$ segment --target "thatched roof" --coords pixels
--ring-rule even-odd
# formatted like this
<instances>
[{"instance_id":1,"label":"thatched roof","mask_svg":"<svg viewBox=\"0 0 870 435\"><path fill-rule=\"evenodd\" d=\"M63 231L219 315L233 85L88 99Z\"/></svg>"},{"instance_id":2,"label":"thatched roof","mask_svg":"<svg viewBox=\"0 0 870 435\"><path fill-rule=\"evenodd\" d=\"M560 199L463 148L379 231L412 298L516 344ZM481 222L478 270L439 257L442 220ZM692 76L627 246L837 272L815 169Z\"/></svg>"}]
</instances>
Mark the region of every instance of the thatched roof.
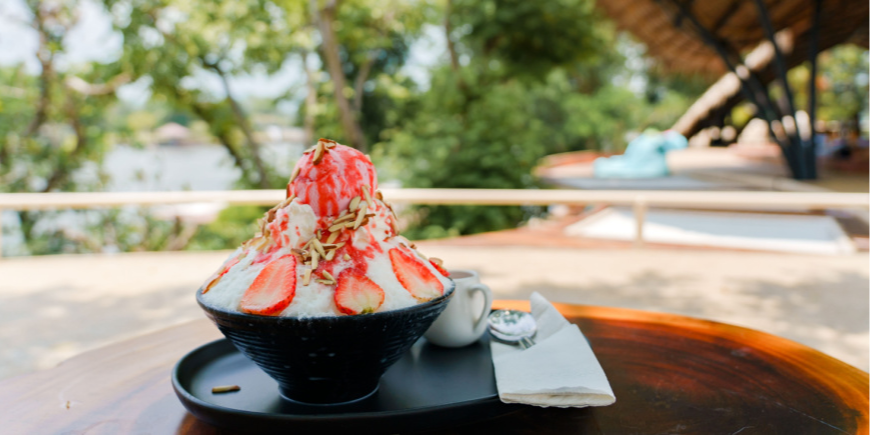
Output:
<instances>
[{"instance_id":1,"label":"thatched roof","mask_svg":"<svg viewBox=\"0 0 870 435\"><path fill-rule=\"evenodd\" d=\"M648 47L649 54L658 59L668 70L719 76L729 71L717 53L705 43L694 27L680 10L681 6L690 13L724 45L740 53L746 53L766 39L756 3L751 0L598 0L598 6L615 20L619 28L633 34ZM825 0L823 4L819 32L819 49L823 50L844 42L852 42L868 47L868 0ZM794 48L785 60L789 67L799 64L809 58L810 32L813 22L814 0L765 0L774 31L790 29L794 37Z\"/></svg>"}]
</instances>

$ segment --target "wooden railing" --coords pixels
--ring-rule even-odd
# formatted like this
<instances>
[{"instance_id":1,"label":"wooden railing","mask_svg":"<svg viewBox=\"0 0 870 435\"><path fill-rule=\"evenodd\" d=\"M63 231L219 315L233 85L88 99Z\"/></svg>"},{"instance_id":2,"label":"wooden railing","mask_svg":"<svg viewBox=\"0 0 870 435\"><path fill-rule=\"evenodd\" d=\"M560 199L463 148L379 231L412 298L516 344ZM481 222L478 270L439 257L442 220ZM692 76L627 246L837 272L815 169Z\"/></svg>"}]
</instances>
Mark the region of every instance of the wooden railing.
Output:
<instances>
[{"instance_id":1,"label":"wooden railing","mask_svg":"<svg viewBox=\"0 0 870 435\"><path fill-rule=\"evenodd\" d=\"M442 205L574 205L603 204L632 206L636 216L637 234L636 243L643 244L643 222L648 207L662 207L727 210L781 210L870 209L870 196L861 193L808 192L714 191L658 191L578 190L452 189L386 189L382 189L385 199L392 203ZM284 190L237 190L231 191L122 192L74 193L22 193L0 194L0 210L88 209L134 205L141 206L196 203L219 203L227 205L274 205L285 197Z\"/></svg>"}]
</instances>

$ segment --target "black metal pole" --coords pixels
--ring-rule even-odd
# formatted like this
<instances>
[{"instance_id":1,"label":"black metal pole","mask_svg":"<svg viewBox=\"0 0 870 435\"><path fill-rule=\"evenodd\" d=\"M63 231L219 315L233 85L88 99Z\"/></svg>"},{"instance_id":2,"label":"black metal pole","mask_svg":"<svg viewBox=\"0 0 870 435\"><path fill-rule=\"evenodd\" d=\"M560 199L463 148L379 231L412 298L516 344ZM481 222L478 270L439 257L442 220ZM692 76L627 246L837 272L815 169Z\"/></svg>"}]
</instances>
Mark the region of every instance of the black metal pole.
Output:
<instances>
[{"instance_id":1,"label":"black metal pole","mask_svg":"<svg viewBox=\"0 0 870 435\"><path fill-rule=\"evenodd\" d=\"M809 119L810 140L804 151L810 154L811 158L808 174L808 179L815 179L818 177L816 157L817 153L816 132L815 128L817 103L816 98L817 87L816 83L819 34L822 0L815 0L814 5L814 11L809 58L811 64L811 68L809 84L809 99L807 108Z\"/></svg>"},{"instance_id":2,"label":"black metal pole","mask_svg":"<svg viewBox=\"0 0 870 435\"><path fill-rule=\"evenodd\" d=\"M728 69L737 76L741 84L741 91L748 100L757 107L758 111L767 122L769 133L781 148L783 155L786 159L793 176L795 176L797 168L793 153L789 152L789 143L783 143L779 140L773 127L773 121L780 122L781 117L772 102L765 88L746 66L742 67L746 69L748 77L743 78L737 69L737 65L732 59L732 55L709 30L705 28L688 8L682 3L676 0L666 0L676 7L681 15L689 19L696 31L706 44L715 50L722 59ZM664 0L656 0L660 2Z\"/></svg>"},{"instance_id":3,"label":"black metal pole","mask_svg":"<svg viewBox=\"0 0 870 435\"><path fill-rule=\"evenodd\" d=\"M778 74L784 90L788 104L788 111L793 117L795 114L795 106L793 94L787 80L787 68L782 51L777 42L775 36L775 32L766 6L763 0L755 0L759 13L759 18L768 40L773 44L775 57L775 62Z\"/></svg>"},{"instance_id":4,"label":"black metal pole","mask_svg":"<svg viewBox=\"0 0 870 435\"><path fill-rule=\"evenodd\" d=\"M787 77L787 67L782 52L775 38L775 32L764 0L755 0L759 15L759 20L767 38L773 46L774 50L774 61L776 68L786 99L787 105L786 109L787 115L791 117L795 123L795 131L791 133L785 132L790 143L788 151L792 153L796 164L794 176L799 179L808 178L807 169L808 164L805 157L797 130L797 123L795 105L793 95Z\"/></svg>"}]
</instances>

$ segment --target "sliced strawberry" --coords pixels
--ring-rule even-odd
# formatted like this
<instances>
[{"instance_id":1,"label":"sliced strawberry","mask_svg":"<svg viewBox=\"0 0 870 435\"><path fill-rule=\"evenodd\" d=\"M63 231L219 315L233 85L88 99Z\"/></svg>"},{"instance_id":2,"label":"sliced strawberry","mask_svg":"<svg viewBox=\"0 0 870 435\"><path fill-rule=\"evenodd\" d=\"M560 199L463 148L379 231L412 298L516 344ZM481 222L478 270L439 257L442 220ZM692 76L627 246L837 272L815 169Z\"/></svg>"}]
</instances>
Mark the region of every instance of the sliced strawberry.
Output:
<instances>
[{"instance_id":1,"label":"sliced strawberry","mask_svg":"<svg viewBox=\"0 0 870 435\"><path fill-rule=\"evenodd\" d=\"M205 294L212 289L228 271L232 267L240 262L240 260L243 255L238 256L230 259L226 261L219 271L214 274L207 280L202 293Z\"/></svg>"},{"instance_id":2,"label":"sliced strawberry","mask_svg":"<svg viewBox=\"0 0 870 435\"><path fill-rule=\"evenodd\" d=\"M393 270L397 278L404 288L411 293L414 298L422 302L428 301L442 295L444 290L443 285L437 277L417 258L403 252L397 248L393 248L389 252Z\"/></svg>"},{"instance_id":3,"label":"sliced strawberry","mask_svg":"<svg viewBox=\"0 0 870 435\"><path fill-rule=\"evenodd\" d=\"M347 270L338 277L338 284L334 296L334 300L337 307L342 313L351 315L372 313L378 309L383 303L385 298L385 294L384 290L368 278L353 270Z\"/></svg>"},{"instance_id":4,"label":"sliced strawberry","mask_svg":"<svg viewBox=\"0 0 870 435\"><path fill-rule=\"evenodd\" d=\"M240 312L269 316L278 315L289 305L295 296L296 278L296 258L292 255L286 255L267 264L243 295L239 305Z\"/></svg>"},{"instance_id":5,"label":"sliced strawberry","mask_svg":"<svg viewBox=\"0 0 870 435\"><path fill-rule=\"evenodd\" d=\"M443 275L443 276L448 277L450 276L449 272L440 265L434 261L430 259L429 261L432 266Z\"/></svg>"}]
</instances>

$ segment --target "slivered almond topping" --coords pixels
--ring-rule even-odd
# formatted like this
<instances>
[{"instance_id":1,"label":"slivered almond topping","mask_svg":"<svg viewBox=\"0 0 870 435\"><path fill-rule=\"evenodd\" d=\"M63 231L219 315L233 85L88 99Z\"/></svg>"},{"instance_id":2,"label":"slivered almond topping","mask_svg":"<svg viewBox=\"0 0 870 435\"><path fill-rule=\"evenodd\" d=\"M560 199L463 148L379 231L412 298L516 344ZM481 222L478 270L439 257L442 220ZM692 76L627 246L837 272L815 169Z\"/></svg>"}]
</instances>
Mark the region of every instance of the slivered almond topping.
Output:
<instances>
[{"instance_id":1,"label":"slivered almond topping","mask_svg":"<svg viewBox=\"0 0 870 435\"><path fill-rule=\"evenodd\" d=\"M395 219L391 219L390 222L391 222L391 226L395 235L399 235L399 231L396 220Z\"/></svg>"},{"instance_id":2,"label":"slivered almond topping","mask_svg":"<svg viewBox=\"0 0 870 435\"><path fill-rule=\"evenodd\" d=\"M337 232L331 232L329 237L327 239L327 244L331 244L335 242L335 241L338 237L340 233L336 231Z\"/></svg>"},{"instance_id":3,"label":"slivered almond topping","mask_svg":"<svg viewBox=\"0 0 870 435\"><path fill-rule=\"evenodd\" d=\"M363 185L362 188L367 204L372 205L374 205L374 201L372 199L370 190L371 190L369 186L367 185Z\"/></svg>"},{"instance_id":4,"label":"slivered almond topping","mask_svg":"<svg viewBox=\"0 0 870 435\"><path fill-rule=\"evenodd\" d=\"M320 255L321 257L325 257L325 251L323 246L319 240L317 239L312 239L313 241L312 245Z\"/></svg>"},{"instance_id":5,"label":"slivered almond topping","mask_svg":"<svg viewBox=\"0 0 870 435\"><path fill-rule=\"evenodd\" d=\"M337 244L336 245L336 249L340 248L346 245L346 242L341 242Z\"/></svg>"},{"instance_id":6,"label":"slivered almond topping","mask_svg":"<svg viewBox=\"0 0 870 435\"><path fill-rule=\"evenodd\" d=\"M293 183L296 178L297 178L301 171L301 168L297 166L294 170L289 180L288 184Z\"/></svg>"},{"instance_id":7,"label":"slivered almond topping","mask_svg":"<svg viewBox=\"0 0 870 435\"><path fill-rule=\"evenodd\" d=\"M292 254L299 257L304 257L306 256L306 252L300 249L294 248L292 248L291 251Z\"/></svg>"},{"instance_id":8,"label":"slivered almond topping","mask_svg":"<svg viewBox=\"0 0 870 435\"><path fill-rule=\"evenodd\" d=\"M349 254L344 254L343 259L347 261L351 260L351 258Z\"/></svg>"},{"instance_id":9,"label":"slivered almond topping","mask_svg":"<svg viewBox=\"0 0 870 435\"><path fill-rule=\"evenodd\" d=\"M371 163L371 158L369 154L365 154L366 159L370 161Z\"/></svg>"},{"instance_id":10,"label":"slivered almond topping","mask_svg":"<svg viewBox=\"0 0 870 435\"><path fill-rule=\"evenodd\" d=\"M323 156L326 151L325 147L322 142L318 142L316 146L315 152L313 160L313 164L317 165L318 164L322 161Z\"/></svg>"},{"instance_id":11,"label":"slivered almond topping","mask_svg":"<svg viewBox=\"0 0 870 435\"><path fill-rule=\"evenodd\" d=\"M321 243L321 246L326 250L337 248L337 244L331 243Z\"/></svg>"},{"instance_id":12,"label":"slivered almond topping","mask_svg":"<svg viewBox=\"0 0 870 435\"><path fill-rule=\"evenodd\" d=\"M313 251L311 257L311 268L313 269L317 269L320 255L318 251Z\"/></svg>"},{"instance_id":13,"label":"slivered almond topping","mask_svg":"<svg viewBox=\"0 0 870 435\"><path fill-rule=\"evenodd\" d=\"M329 272L325 271L322 273L325 278L331 281L336 281L335 279Z\"/></svg>"},{"instance_id":14,"label":"slivered almond topping","mask_svg":"<svg viewBox=\"0 0 870 435\"><path fill-rule=\"evenodd\" d=\"M413 249L417 250L415 249L417 248L415 244L416 243L411 242L409 246Z\"/></svg>"},{"instance_id":15,"label":"slivered almond topping","mask_svg":"<svg viewBox=\"0 0 870 435\"><path fill-rule=\"evenodd\" d=\"M331 280L323 279L316 279L316 282L326 285L333 285L337 282Z\"/></svg>"},{"instance_id":16,"label":"slivered almond topping","mask_svg":"<svg viewBox=\"0 0 870 435\"><path fill-rule=\"evenodd\" d=\"M376 213L369 213L365 214L366 219L367 218L370 218L376 216Z\"/></svg>"},{"instance_id":17,"label":"slivered almond topping","mask_svg":"<svg viewBox=\"0 0 870 435\"><path fill-rule=\"evenodd\" d=\"M312 244L314 239L312 238L304 245L302 249L305 250L309 250Z\"/></svg>"},{"instance_id":18,"label":"slivered almond topping","mask_svg":"<svg viewBox=\"0 0 870 435\"><path fill-rule=\"evenodd\" d=\"M358 229L360 225L361 225L367 211L367 206L368 205L364 204L361 207L360 211L358 214L353 226L354 230Z\"/></svg>"},{"instance_id":19,"label":"slivered almond topping","mask_svg":"<svg viewBox=\"0 0 870 435\"><path fill-rule=\"evenodd\" d=\"M353 219L355 216L354 214L348 213L350 214L346 214L333 221L333 224Z\"/></svg>"},{"instance_id":20,"label":"slivered almond topping","mask_svg":"<svg viewBox=\"0 0 870 435\"><path fill-rule=\"evenodd\" d=\"M312 269L307 269L309 270L306 270L303 276L303 285L307 287L310 283L311 276L313 271Z\"/></svg>"},{"instance_id":21,"label":"slivered almond topping","mask_svg":"<svg viewBox=\"0 0 870 435\"><path fill-rule=\"evenodd\" d=\"M333 234L339 234L339 231L345 227L345 223L337 223L339 224L334 224L328 228L328 232L329 231Z\"/></svg>"},{"instance_id":22,"label":"slivered almond topping","mask_svg":"<svg viewBox=\"0 0 870 435\"><path fill-rule=\"evenodd\" d=\"M383 201L384 198L382 192L379 190L378 189L375 193L375 197L379 200Z\"/></svg>"},{"instance_id":23,"label":"slivered almond topping","mask_svg":"<svg viewBox=\"0 0 870 435\"><path fill-rule=\"evenodd\" d=\"M362 210L364 206L366 208L371 204L364 200L360 202L356 210Z\"/></svg>"},{"instance_id":24,"label":"slivered almond topping","mask_svg":"<svg viewBox=\"0 0 870 435\"><path fill-rule=\"evenodd\" d=\"M361 196L355 196L351 201L349 207L349 211L350 209L351 213L357 209L361 200Z\"/></svg>"},{"instance_id":25,"label":"slivered almond topping","mask_svg":"<svg viewBox=\"0 0 870 435\"><path fill-rule=\"evenodd\" d=\"M318 239L322 238L322 234L320 229L317 229L315 233L316 233L317 239Z\"/></svg>"},{"instance_id":26,"label":"slivered almond topping","mask_svg":"<svg viewBox=\"0 0 870 435\"><path fill-rule=\"evenodd\" d=\"M429 260L439 266L443 266L443 260L442 260L439 258L434 257L430 257Z\"/></svg>"},{"instance_id":27,"label":"slivered almond topping","mask_svg":"<svg viewBox=\"0 0 870 435\"><path fill-rule=\"evenodd\" d=\"M343 225L347 228L354 228L355 222L348 222Z\"/></svg>"}]
</instances>

